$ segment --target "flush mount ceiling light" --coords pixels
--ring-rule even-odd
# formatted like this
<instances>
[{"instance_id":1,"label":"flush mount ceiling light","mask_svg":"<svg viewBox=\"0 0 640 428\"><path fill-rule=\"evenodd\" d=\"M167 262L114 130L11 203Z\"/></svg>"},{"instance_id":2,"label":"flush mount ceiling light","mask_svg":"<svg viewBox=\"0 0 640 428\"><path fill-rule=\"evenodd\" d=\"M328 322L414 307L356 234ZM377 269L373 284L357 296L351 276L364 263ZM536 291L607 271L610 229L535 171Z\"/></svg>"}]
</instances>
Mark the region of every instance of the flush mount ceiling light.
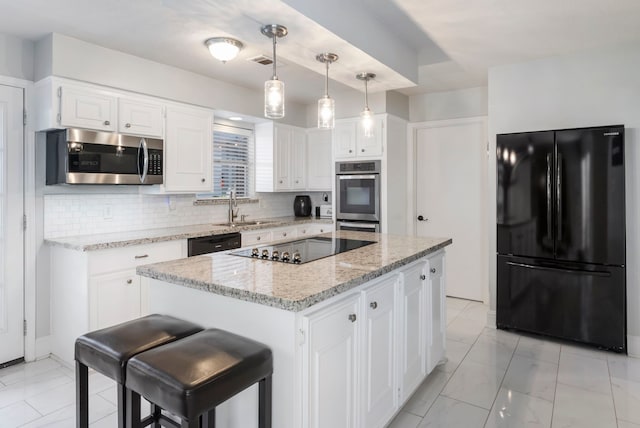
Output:
<instances>
[{"instance_id":1,"label":"flush mount ceiling light","mask_svg":"<svg viewBox=\"0 0 640 428\"><path fill-rule=\"evenodd\" d=\"M264 114L266 118L275 119L279 119L285 117L284 94L284 83L278 79L276 72L276 39L287 35L288 31L286 27L276 24L271 24L261 27L262 34L272 39L273 43L273 77L265 82Z\"/></svg>"},{"instance_id":2,"label":"flush mount ceiling light","mask_svg":"<svg viewBox=\"0 0 640 428\"><path fill-rule=\"evenodd\" d=\"M316 56L317 61L324 63L326 65L325 86L325 93L323 97L318 100L318 128L333 129L335 124L335 100L329 97L328 90L328 84L329 80L328 75L330 64L338 60L338 55L331 53L323 53Z\"/></svg>"},{"instance_id":3,"label":"flush mount ceiling light","mask_svg":"<svg viewBox=\"0 0 640 428\"><path fill-rule=\"evenodd\" d=\"M206 40L205 44L208 48L212 56L224 63L235 58L239 52L243 47L243 43L235 39L226 37L215 37Z\"/></svg>"},{"instance_id":4,"label":"flush mount ceiling light","mask_svg":"<svg viewBox=\"0 0 640 428\"><path fill-rule=\"evenodd\" d=\"M365 107L360 115L361 120L361 124L365 137L373 137L373 114L369 108L368 103L368 81L373 79L377 76L372 73L363 72L356 75L356 78L364 81L365 85Z\"/></svg>"}]
</instances>

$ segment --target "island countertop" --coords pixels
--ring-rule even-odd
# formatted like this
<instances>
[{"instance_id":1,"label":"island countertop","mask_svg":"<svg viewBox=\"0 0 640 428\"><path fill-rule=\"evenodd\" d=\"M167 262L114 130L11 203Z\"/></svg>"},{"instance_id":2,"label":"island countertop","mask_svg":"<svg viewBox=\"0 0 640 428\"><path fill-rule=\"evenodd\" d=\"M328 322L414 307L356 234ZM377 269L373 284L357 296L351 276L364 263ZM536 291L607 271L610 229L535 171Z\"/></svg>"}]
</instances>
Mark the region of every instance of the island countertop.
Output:
<instances>
[{"instance_id":1,"label":"island countertop","mask_svg":"<svg viewBox=\"0 0 640 428\"><path fill-rule=\"evenodd\" d=\"M299 265L236 256L223 252L141 266L137 268L138 275L234 298L295 312L303 310L315 304L351 289L430 254L452 243L451 238L420 237L391 235L364 232L337 231L319 236L329 236L376 241L371 245Z\"/></svg>"}]
</instances>

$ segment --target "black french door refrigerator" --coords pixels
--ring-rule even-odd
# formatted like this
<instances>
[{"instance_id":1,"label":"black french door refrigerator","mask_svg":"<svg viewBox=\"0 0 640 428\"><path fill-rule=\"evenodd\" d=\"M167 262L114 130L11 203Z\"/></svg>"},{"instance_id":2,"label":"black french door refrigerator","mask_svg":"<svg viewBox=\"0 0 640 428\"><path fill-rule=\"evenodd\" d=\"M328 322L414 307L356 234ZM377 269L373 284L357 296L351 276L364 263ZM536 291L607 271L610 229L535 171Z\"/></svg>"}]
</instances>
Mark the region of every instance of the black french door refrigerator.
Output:
<instances>
[{"instance_id":1,"label":"black french door refrigerator","mask_svg":"<svg viewBox=\"0 0 640 428\"><path fill-rule=\"evenodd\" d=\"M522 330L590 344L626 353L625 207L624 126L616 126L508 134L497 134L497 328Z\"/></svg>"}]
</instances>

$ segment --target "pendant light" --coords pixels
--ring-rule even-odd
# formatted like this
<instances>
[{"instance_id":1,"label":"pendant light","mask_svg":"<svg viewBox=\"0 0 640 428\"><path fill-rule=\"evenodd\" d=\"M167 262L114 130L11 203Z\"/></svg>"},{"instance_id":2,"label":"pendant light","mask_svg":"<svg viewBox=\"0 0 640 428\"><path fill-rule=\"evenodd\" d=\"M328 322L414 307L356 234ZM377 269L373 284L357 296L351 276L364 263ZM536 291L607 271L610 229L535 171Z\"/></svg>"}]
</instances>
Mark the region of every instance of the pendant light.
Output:
<instances>
[{"instance_id":1,"label":"pendant light","mask_svg":"<svg viewBox=\"0 0 640 428\"><path fill-rule=\"evenodd\" d=\"M338 55L331 53L323 53L316 56L317 61L324 63L326 65L325 86L325 93L323 97L318 100L318 128L333 129L335 124L335 100L329 97L328 91L329 77L328 79L329 65L338 60Z\"/></svg>"},{"instance_id":2,"label":"pendant light","mask_svg":"<svg viewBox=\"0 0 640 428\"><path fill-rule=\"evenodd\" d=\"M365 107L360 115L361 120L361 124L363 131L364 136L368 138L373 136L373 114L369 108L368 103L368 81L375 78L376 74L364 72L356 75L356 78L364 81L365 85Z\"/></svg>"},{"instance_id":3,"label":"pendant light","mask_svg":"<svg viewBox=\"0 0 640 428\"><path fill-rule=\"evenodd\" d=\"M276 72L276 39L287 35L288 31L286 27L276 24L271 24L261 27L262 34L272 39L273 43L273 75L271 79L265 82L264 114L266 118L275 119L279 119L285 117L284 92L284 83L278 79Z\"/></svg>"}]
</instances>

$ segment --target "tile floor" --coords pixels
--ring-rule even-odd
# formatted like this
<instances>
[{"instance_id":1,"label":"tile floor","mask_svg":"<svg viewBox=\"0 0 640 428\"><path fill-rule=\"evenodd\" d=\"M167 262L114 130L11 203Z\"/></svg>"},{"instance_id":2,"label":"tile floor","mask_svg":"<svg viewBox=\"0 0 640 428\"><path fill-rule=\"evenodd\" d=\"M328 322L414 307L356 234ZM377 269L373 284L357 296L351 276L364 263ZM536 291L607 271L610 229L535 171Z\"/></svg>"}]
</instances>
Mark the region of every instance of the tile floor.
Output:
<instances>
[{"instance_id":1,"label":"tile floor","mask_svg":"<svg viewBox=\"0 0 640 428\"><path fill-rule=\"evenodd\" d=\"M498 427L609 428L640 428L640 360L552 341L485 328L487 307L479 303L447 298L447 362L436 369L417 390L388 428L491 428ZM50 358L35 362L11 367L0 370L0 428L22 427L75 428L75 373ZM90 377L90 420L92 428L116 428L116 392L114 382L94 372Z\"/></svg>"}]
</instances>

